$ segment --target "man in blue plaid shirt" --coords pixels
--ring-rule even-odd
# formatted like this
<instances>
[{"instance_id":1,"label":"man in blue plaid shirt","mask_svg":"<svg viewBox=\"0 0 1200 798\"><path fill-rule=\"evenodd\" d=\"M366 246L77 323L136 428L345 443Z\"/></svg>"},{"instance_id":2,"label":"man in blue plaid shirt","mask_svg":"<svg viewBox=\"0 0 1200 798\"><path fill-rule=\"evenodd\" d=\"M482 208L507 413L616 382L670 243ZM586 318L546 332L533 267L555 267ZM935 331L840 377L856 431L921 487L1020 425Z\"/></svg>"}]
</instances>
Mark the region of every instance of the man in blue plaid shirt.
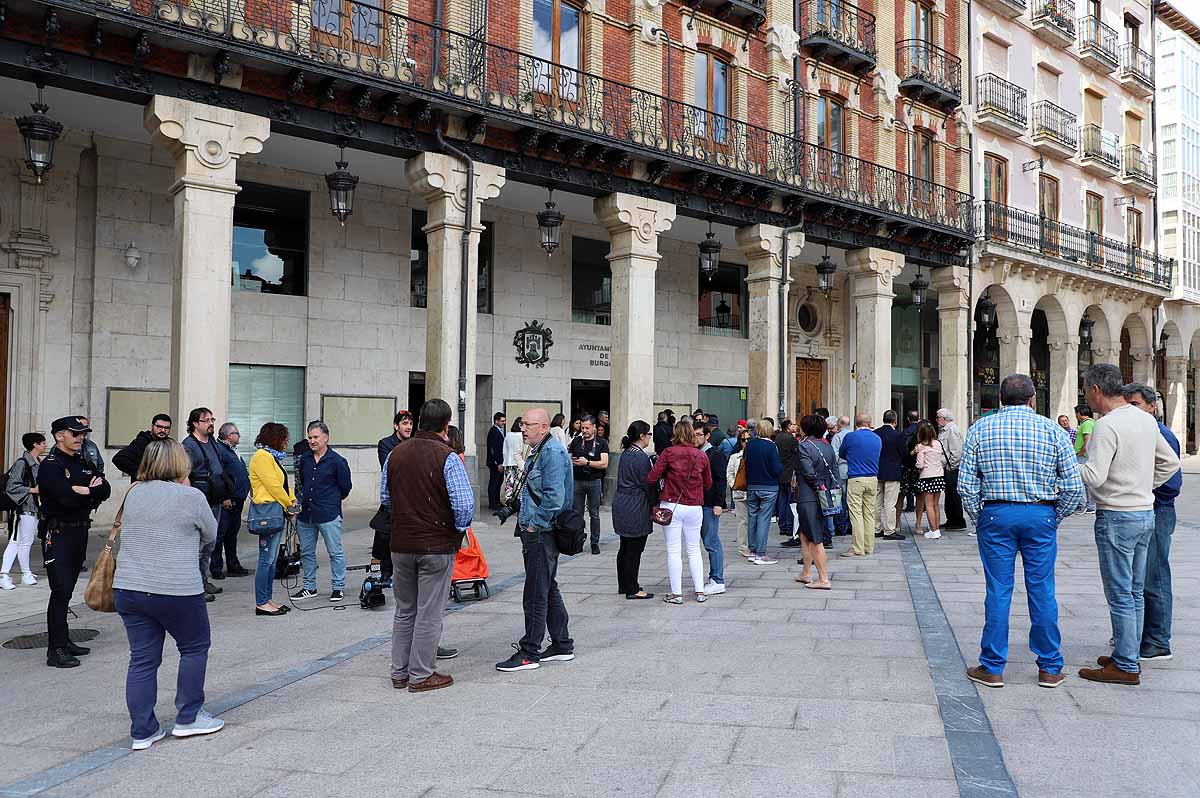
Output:
<instances>
[{"instance_id":1,"label":"man in blue plaid shirt","mask_svg":"<svg viewBox=\"0 0 1200 798\"><path fill-rule=\"evenodd\" d=\"M1000 388L1001 410L978 420L967 434L959 472L958 490L966 512L976 524L979 550L986 581L985 624L981 639L980 665L967 671L970 680L989 687L1001 688L1008 650L1009 620L1017 551L1021 553L1031 624L1029 643L1039 665L1039 686L1055 688L1064 680L1054 576L1058 523L1077 509L1085 494L1069 438L1062 428L1034 411L1035 387L1027 375L1016 374L1005 377Z\"/></svg>"}]
</instances>

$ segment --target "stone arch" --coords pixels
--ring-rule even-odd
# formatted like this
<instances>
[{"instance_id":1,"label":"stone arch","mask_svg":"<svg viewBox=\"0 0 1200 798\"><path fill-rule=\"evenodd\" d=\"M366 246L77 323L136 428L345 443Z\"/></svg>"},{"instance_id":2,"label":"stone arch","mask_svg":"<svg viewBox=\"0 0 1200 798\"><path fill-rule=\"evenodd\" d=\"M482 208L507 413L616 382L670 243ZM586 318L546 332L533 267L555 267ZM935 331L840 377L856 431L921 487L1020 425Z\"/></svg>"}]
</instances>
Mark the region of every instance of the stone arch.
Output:
<instances>
[{"instance_id":1,"label":"stone arch","mask_svg":"<svg viewBox=\"0 0 1200 798\"><path fill-rule=\"evenodd\" d=\"M1113 362L1119 354L1119 333L1105 308L1097 303L1087 307L1080 319L1080 326L1084 315L1093 321L1091 351L1093 362ZM1111 353L1117 352L1116 357Z\"/></svg>"},{"instance_id":2,"label":"stone arch","mask_svg":"<svg viewBox=\"0 0 1200 798\"><path fill-rule=\"evenodd\" d=\"M1172 430L1179 441L1186 442L1187 430L1187 382L1189 367L1189 343L1174 320L1168 320L1163 325L1162 334L1166 336L1162 376L1165 380L1157 387L1163 395L1163 406L1159 408L1165 422Z\"/></svg>"},{"instance_id":3,"label":"stone arch","mask_svg":"<svg viewBox=\"0 0 1200 798\"><path fill-rule=\"evenodd\" d=\"M975 416L982 410L999 407L998 390L1000 380L1010 372L1015 359L1014 355L1019 323L1016 303L1008 291L1000 284L992 284L980 290L973 306L973 330L971 342L975 372L968 377L972 381L975 406L971 411ZM990 329L983 329L979 317L979 303L985 292L995 305L995 321ZM1029 336L1026 329L1025 340Z\"/></svg>"},{"instance_id":4,"label":"stone arch","mask_svg":"<svg viewBox=\"0 0 1200 798\"><path fill-rule=\"evenodd\" d=\"M1172 320L1168 320L1163 326L1160 336L1161 341L1161 335L1166 335L1166 355L1168 358L1173 357L1187 357L1190 349L1188 343L1176 322Z\"/></svg>"},{"instance_id":5,"label":"stone arch","mask_svg":"<svg viewBox=\"0 0 1200 798\"><path fill-rule=\"evenodd\" d=\"M1148 383L1152 372L1153 354L1150 338L1150 333L1143 318L1137 312L1128 314L1123 323L1120 332L1119 364L1124 380Z\"/></svg>"},{"instance_id":6,"label":"stone arch","mask_svg":"<svg viewBox=\"0 0 1200 798\"><path fill-rule=\"evenodd\" d=\"M1035 377L1035 385L1047 391L1047 401L1042 408L1049 417L1054 418L1064 413L1069 415L1077 397L1078 339L1077 329L1072 329L1061 301L1055 295L1043 295L1034 305L1034 314L1039 312L1045 316L1048 356L1048 367L1045 374L1035 367L1036 355L1041 354L1040 341L1035 341L1031 331L1031 370L1040 372ZM1041 320L1036 320L1038 326Z\"/></svg>"}]
</instances>

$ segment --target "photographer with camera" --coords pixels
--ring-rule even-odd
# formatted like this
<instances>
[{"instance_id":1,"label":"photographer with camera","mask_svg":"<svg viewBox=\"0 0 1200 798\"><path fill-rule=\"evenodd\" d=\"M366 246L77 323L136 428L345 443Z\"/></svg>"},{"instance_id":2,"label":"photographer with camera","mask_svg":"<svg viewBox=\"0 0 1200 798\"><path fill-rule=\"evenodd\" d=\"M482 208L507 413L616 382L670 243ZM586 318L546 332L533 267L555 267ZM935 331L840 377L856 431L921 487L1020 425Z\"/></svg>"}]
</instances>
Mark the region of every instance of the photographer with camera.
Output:
<instances>
[{"instance_id":1,"label":"photographer with camera","mask_svg":"<svg viewBox=\"0 0 1200 798\"><path fill-rule=\"evenodd\" d=\"M518 515L515 536L521 539L525 576L523 599L525 633L512 657L496 665L497 671L508 672L537 669L542 661L569 661L574 659L573 642L568 633L568 614L556 581L559 551L555 536L556 521L563 510L571 507L573 495L573 477L570 457L561 443L549 433L549 417L544 408L534 408L524 412L522 433L525 444L531 447L522 487L517 499L501 512L501 521L513 512ZM551 644L544 650L540 649L548 628Z\"/></svg>"},{"instance_id":2,"label":"photographer with camera","mask_svg":"<svg viewBox=\"0 0 1200 798\"><path fill-rule=\"evenodd\" d=\"M215 518L219 520L222 504L233 496L232 476L225 473L220 454L213 436L215 419L211 410L205 407L199 407L190 411L188 419L188 435L181 441L192 463L192 470L189 476L189 484L201 491L204 495ZM222 588L214 586L209 579L211 554L214 547L214 541L209 541L200 549L199 562L205 592L209 597L205 600L211 602L216 595L222 592Z\"/></svg>"}]
</instances>

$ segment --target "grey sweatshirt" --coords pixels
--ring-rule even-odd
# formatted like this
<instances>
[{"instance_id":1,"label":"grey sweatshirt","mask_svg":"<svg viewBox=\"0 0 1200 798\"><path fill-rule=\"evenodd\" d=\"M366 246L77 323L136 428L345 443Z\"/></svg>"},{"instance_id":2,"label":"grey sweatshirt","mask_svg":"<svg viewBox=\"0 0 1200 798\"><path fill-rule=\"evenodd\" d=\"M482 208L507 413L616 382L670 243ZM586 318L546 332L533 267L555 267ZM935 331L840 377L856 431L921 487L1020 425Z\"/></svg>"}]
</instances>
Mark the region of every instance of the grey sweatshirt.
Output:
<instances>
[{"instance_id":1,"label":"grey sweatshirt","mask_svg":"<svg viewBox=\"0 0 1200 798\"><path fill-rule=\"evenodd\" d=\"M1132 405L1121 405L1098 420L1087 444L1087 462L1079 464L1081 479L1092 492L1098 509L1127 512L1153 510L1153 490L1171 478L1180 467L1180 460L1161 434L1154 416Z\"/></svg>"},{"instance_id":2,"label":"grey sweatshirt","mask_svg":"<svg viewBox=\"0 0 1200 798\"><path fill-rule=\"evenodd\" d=\"M204 592L198 557L201 547L216 539L217 523L204 496L198 489L174 482L152 481L135 484L125 498L122 527L118 539L117 562L113 584L116 588L162 595L191 596Z\"/></svg>"}]
</instances>

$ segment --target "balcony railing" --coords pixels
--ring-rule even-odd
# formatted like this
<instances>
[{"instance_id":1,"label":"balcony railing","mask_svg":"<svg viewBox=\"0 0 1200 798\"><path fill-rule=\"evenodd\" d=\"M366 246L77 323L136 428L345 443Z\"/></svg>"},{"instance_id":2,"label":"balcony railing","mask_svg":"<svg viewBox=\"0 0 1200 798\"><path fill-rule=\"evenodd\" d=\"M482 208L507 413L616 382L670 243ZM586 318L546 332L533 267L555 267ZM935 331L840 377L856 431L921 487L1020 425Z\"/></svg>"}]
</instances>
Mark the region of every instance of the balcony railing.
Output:
<instances>
[{"instance_id":1,"label":"balcony railing","mask_svg":"<svg viewBox=\"0 0 1200 798\"><path fill-rule=\"evenodd\" d=\"M1079 136L1076 116L1050 101L1042 100L1033 105L1033 136L1043 135L1053 138L1064 146L1073 150L1078 148Z\"/></svg>"},{"instance_id":2,"label":"balcony railing","mask_svg":"<svg viewBox=\"0 0 1200 798\"><path fill-rule=\"evenodd\" d=\"M1152 55L1142 50L1132 43L1127 43L1121 46L1120 56L1121 76L1134 78L1153 88L1155 84L1154 73L1154 59Z\"/></svg>"},{"instance_id":3,"label":"balcony railing","mask_svg":"<svg viewBox=\"0 0 1200 798\"><path fill-rule=\"evenodd\" d=\"M1075 6L1073 0L1033 0L1031 19L1034 23L1041 21L1047 22L1074 40L1076 34L1075 15Z\"/></svg>"},{"instance_id":4,"label":"balcony railing","mask_svg":"<svg viewBox=\"0 0 1200 798\"><path fill-rule=\"evenodd\" d=\"M1166 288L1171 286L1172 262L1151 252L1033 213L992 202L977 203L977 233L981 240L1019 248L1078 264L1096 270L1126 277Z\"/></svg>"},{"instance_id":5,"label":"balcony railing","mask_svg":"<svg viewBox=\"0 0 1200 798\"><path fill-rule=\"evenodd\" d=\"M1127 144L1121 150L1121 168L1122 178L1141 180L1151 184L1156 183L1156 165L1153 155L1142 150L1140 146Z\"/></svg>"},{"instance_id":6,"label":"balcony railing","mask_svg":"<svg viewBox=\"0 0 1200 798\"><path fill-rule=\"evenodd\" d=\"M876 40L876 21L874 15L842 0L803 0L801 8L800 37L802 45L814 47L826 42L836 45L836 49L846 56L856 53L863 57L859 60L872 66L877 59Z\"/></svg>"},{"instance_id":7,"label":"balcony railing","mask_svg":"<svg viewBox=\"0 0 1200 798\"><path fill-rule=\"evenodd\" d=\"M1099 125L1089 124L1082 128L1081 156L1098 159L1115 170L1119 168L1120 162L1118 143L1118 137L1105 131Z\"/></svg>"},{"instance_id":8,"label":"balcony railing","mask_svg":"<svg viewBox=\"0 0 1200 798\"><path fill-rule=\"evenodd\" d=\"M977 81L978 95L978 113L993 112L1003 116L1024 129L1028 123L1027 92L1024 88L1011 83L996 75L988 73L980 76Z\"/></svg>"},{"instance_id":9,"label":"balcony railing","mask_svg":"<svg viewBox=\"0 0 1200 798\"><path fill-rule=\"evenodd\" d=\"M929 42L918 39L908 39L897 44L897 70L901 81L919 80L936 87L955 97L961 97L961 60L955 55Z\"/></svg>"},{"instance_id":10,"label":"balcony railing","mask_svg":"<svg viewBox=\"0 0 1200 798\"><path fill-rule=\"evenodd\" d=\"M1089 49L1110 63L1112 68L1116 68L1118 61L1118 35L1116 31L1097 17L1089 15L1079 18L1079 40L1078 45L1081 52Z\"/></svg>"},{"instance_id":11,"label":"balcony railing","mask_svg":"<svg viewBox=\"0 0 1200 798\"><path fill-rule=\"evenodd\" d=\"M392 85L408 95L520 125L542 126L562 135L603 143L645 159L671 158L743 181L931 225L966 234L971 226L970 195L921 180L885 166L833 152L799 138L711 112L639 88L351 0L289 0L267 4L254 0L203 1L149 0L89 0L109 12L148 20L160 31L175 26L189 38L267 50L276 58L309 61Z\"/></svg>"}]
</instances>

